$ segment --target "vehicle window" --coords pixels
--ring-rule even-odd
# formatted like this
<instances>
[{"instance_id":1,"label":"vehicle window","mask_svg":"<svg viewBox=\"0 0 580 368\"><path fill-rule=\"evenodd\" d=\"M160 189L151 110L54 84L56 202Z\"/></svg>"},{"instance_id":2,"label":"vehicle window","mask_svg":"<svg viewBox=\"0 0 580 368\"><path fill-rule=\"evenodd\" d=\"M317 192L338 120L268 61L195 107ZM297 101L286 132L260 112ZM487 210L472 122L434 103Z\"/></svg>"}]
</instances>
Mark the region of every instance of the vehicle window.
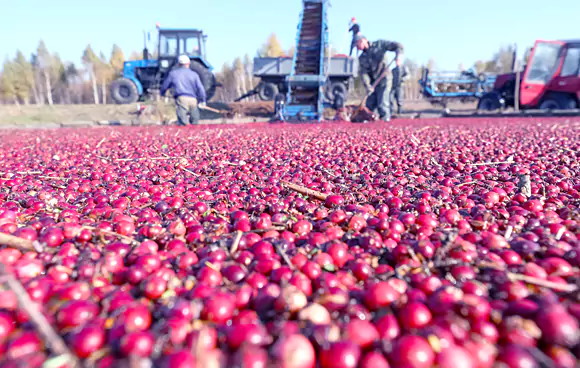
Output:
<instances>
[{"instance_id":1,"label":"vehicle window","mask_svg":"<svg viewBox=\"0 0 580 368\"><path fill-rule=\"evenodd\" d=\"M569 48L567 51L561 73L561 77L574 76L578 75L580 65L580 48L576 47L577 48Z\"/></svg>"},{"instance_id":2,"label":"vehicle window","mask_svg":"<svg viewBox=\"0 0 580 368\"><path fill-rule=\"evenodd\" d=\"M549 81L554 73L558 63L561 47L560 45L551 43L538 43L529 63L529 69L526 78L526 82L535 83L545 83Z\"/></svg>"},{"instance_id":3,"label":"vehicle window","mask_svg":"<svg viewBox=\"0 0 580 368\"><path fill-rule=\"evenodd\" d=\"M160 40L159 52L160 56L176 56L177 54L177 47L178 45L176 36L173 36L161 35Z\"/></svg>"},{"instance_id":4,"label":"vehicle window","mask_svg":"<svg viewBox=\"0 0 580 368\"><path fill-rule=\"evenodd\" d=\"M180 41L180 52L189 54L190 55L200 55L199 40L197 36L181 36Z\"/></svg>"}]
</instances>

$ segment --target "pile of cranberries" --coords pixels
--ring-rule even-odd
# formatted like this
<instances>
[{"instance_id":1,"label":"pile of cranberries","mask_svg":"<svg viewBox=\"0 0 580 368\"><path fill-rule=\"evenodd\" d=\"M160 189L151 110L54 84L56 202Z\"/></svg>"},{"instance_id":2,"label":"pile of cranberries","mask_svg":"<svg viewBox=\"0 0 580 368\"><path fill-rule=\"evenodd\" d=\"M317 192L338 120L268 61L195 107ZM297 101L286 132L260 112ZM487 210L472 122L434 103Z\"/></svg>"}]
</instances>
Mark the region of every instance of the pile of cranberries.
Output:
<instances>
[{"instance_id":1,"label":"pile of cranberries","mask_svg":"<svg viewBox=\"0 0 580 368\"><path fill-rule=\"evenodd\" d=\"M0 132L0 232L40 243L42 252L22 251L0 244L0 258L5 270L20 282L33 302L27 307L39 311L85 367L139 367L339 368L438 367L442 368L541 367L577 367L580 356L580 119L466 120L398 121L392 124L243 125L215 127L152 127ZM39 367L56 356L19 303L4 277L0 289L0 367ZM287 182L318 193L289 189Z\"/></svg>"}]
</instances>

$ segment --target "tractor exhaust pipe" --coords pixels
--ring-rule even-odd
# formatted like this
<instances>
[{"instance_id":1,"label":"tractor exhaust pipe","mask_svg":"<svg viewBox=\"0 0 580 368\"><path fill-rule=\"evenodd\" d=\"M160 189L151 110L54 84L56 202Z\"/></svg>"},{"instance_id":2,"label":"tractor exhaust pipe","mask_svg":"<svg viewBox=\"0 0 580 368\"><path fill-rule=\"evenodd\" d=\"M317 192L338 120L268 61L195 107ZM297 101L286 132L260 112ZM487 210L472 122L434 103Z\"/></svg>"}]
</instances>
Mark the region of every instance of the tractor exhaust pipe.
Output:
<instances>
[{"instance_id":1,"label":"tractor exhaust pipe","mask_svg":"<svg viewBox=\"0 0 580 368\"><path fill-rule=\"evenodd\" d=\"M149 36L148 32L144 31L143 32L144 41L143 56L143 60L148 60L149 58L149 54L147 46L147 43Z\"/></svg>"}]
</instances>

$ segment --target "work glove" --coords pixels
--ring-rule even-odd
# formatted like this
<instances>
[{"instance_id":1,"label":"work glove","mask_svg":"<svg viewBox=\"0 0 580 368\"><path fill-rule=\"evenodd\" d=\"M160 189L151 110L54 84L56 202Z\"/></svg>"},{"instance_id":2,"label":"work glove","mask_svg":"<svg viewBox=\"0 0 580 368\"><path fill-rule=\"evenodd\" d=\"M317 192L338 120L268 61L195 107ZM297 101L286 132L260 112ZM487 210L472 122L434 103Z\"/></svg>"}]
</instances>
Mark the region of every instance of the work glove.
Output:
<instances>
[{"instance_id":1,"label":"work glove","mask_svg":"<svg viewBox=\"0 0 580 368\"><path fill-rule=\"evenodd\" d=\"M205 108L207 106L206 103L207 102L203 102L199 103L199 105L200 108Z\"/></svg>"}]
</instances>

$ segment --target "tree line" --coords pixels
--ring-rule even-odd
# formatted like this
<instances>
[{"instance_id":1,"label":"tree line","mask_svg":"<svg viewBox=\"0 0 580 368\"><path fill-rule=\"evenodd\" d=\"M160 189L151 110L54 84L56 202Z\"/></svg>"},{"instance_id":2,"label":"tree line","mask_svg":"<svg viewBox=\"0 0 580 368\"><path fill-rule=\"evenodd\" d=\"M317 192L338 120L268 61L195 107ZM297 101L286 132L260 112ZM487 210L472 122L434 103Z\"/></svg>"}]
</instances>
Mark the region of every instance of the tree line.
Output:
<instances>
[{"instance_id":1,"label":"tree line","mask_svg":"<svg viewBox=\"0 0 580 368\"><path fill-rule=\"evenodd\" d=\"M113 45L109 57L102 52L97 54L89 44L82 53L82 65L76 65L75 63L63 61L57 53L50 52L42 39L34 52L28 57L18 50L14 58L5 60L0 75L0 100L4 103L21 104L25 105L32 104L41 105L90 103L95 104L108 103L107 93L110 82L122 71L125 55L119 46Z\"/></svg>"},{"instance_id":2,"label":"tree line","mask_svg":"<svg viewBox=\"0 0 580 368\"><path fill-rule=\"evenodd\" d=\"M102 52L97 54L89 44L83 51L80 64L61 60L58 53L49 51L46 44L41 40L34 53L27 55L18 50L13 57L5 60L0 71L0 103L21 105L86 104L104 104L111 103L108 94L110 83L122 73L125 55L119 46L113 45L108 55ZM222 86L216 90L215 100L226 102L230 102L255 88L259 80L252 76L253 58L247 55L235 58L232 63L225 63L216 74L216 79ZM512 47L501 47L490 60L478 61L473 65L478 73L485 72L501 73L511 70ZM436 69L435 60L430 60L426 65L420 65L409 58L404 61L410 72L410 77L404 88L406 99L421 99L418 82L425 68ZM276 57L293 55L294 47L284 49L274 32L257 51L255 56ZM355 88L351 96L356 97L364 94L361 82L356 78L354 83ZM129 60L141 59L141 53L134 51L130 53ZM336 54L336 50L330 49L331 56ZM459 70L465 69L460 65ZM257 99L253 96L250 101Z\"/></svg>"}]
</instances>

